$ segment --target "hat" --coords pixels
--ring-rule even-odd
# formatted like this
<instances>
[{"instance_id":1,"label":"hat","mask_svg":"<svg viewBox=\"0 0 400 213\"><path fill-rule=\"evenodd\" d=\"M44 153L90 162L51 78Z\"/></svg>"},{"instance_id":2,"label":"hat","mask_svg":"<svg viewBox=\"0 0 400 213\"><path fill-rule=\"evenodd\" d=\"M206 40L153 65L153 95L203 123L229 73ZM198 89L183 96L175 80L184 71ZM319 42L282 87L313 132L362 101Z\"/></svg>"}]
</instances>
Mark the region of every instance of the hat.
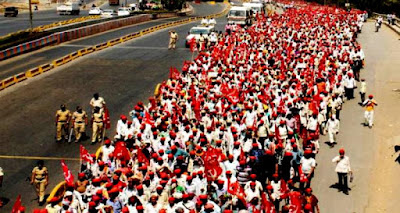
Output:
<instances>
[{"instance_id":1,"label":"hat","mask_svg":"<svg viewBox=\"0 0 400 213\"><path fill-rule=\"evenodd\" d=\"M137 185L136 188L138 190L142 190L143 189L143 185L141 184L139 185Z\"/></svg>"},{"instance_id":2,"label":"hat","mask_svg":"<svg viewBox=\"0 0 400 213\"><path fill-rule=\"evenodd\" d=\"M129 213L129 211L128 206L127 208L126 206L122 208L121 212L124 213Z\"/></svg>"},{"instance_id":3,"label":"hat","mask_svg":"<svg viewBox=\"0 0 400 213\"><path fill-rule=\"evenodd\" d=\"M273 189L272 185L267 185L267 190L272 190Z\"/></svg>"},{"instance_id":4,"label":"hat","mask_svg":"<svg viewBox=\"0 0 400 213\"><path fill-rule=\"evenodd\" d=\"M219 179L217 182L217 184L222 184L220 185L224 184L224 180Z\"/></svg>"},{"instance_id":5,"label":"hat","mask_svg":"<svg viewBox=\"0 0 400 213\"><path fill-rule=\"evenodd\" d=\"M144 207L141 205L137 205L136 208L138 210L144 210Z\"/></svg>"},{"instance_id":6,"label":"hat","mask_svg":"<svg viewBox=\"0 0 400 213\"><path fill-rule=\"evenodd\" d=\"M288 151L286 152L285 152L284 156L288 157L292 157L293 156L292 152Z\"/></svg>"},{"instance_id":7,"label":"hat","mask_svg":"<svg viewBox=\"0 0 400 213\"><path fill-rule=\"evenodd\" d=\"M214 205L212 203L208 203L203 207L206 209L210 210L214 209Z\"/></svg>"},{"instance_id":8,"label":"hat","mask_svg":"<svg viewBox=\"0 0 400 213\"><path fill-rule=\"evenodd\" d=\"M371 94L368 96L371 100L373 97L373 95Z\"/></svg>"},{"instance_id":9,"label":"hat","mask_svg":"<svg viewBox=\"0 0 400 213\"><path fill-rule=\"evenodd\" d=\"M273 178L278 178L280 176L276 173L274 173L273 176Z\"/></svg>"},{"instance_id":10,"label":"hat","mask_svg":"<svg viewBox=\"0 0 400 213\"><path fill-rule=\"evenodd\" d=\"M172 147L171 145L171 150L176 150L177 148L174 144Z\"/></svg>"},{"instance_id":11,"label":"hat","mask_svg":"<svg viewBox=\"0 0 400 213\"><path fill-rule=\"evenodd\" d=\"M127 120L127 117L124 115L120 115L120 119L123 120Z\"/></svg>"},{"instance_id":12,"label":"hat","mask_svg":"<svg viewBox=\"0 0 400 213\"><path fill-rule=\"evenodd\" d=\"M57 197L52 197L54 198L50 199L49 203L54 203L59 201L59 198Z\"/></svg>"},{"instance_id":13,"label":"hat","mask_svg":"<svg viewBox=\"0 0 400 213\"><path fill-rule=\"evenodd\" d=\"M345 153L345 151L342 147L339 151L339 154L344 155Z\"/></svg>"},{"instance_id":14,"label":"hat","mask_svg":"<svg viewBox=\"0 0 400 213\"><path fill-rule=\"evenodd\" d=\"M78 176L78 178L82 178L85 177L85 173L79 173Z\"/></svg>"},{"instance_id":15,"label":"hat","mask_svg":"<svg viewBox=\"0 0 400 213\"><path fill-rule=\"evenodd\" d=\"M257 177L257 175L255 174L251 174L250 177L252 179L256 179Z\"/></svg>"},{"instance_id":16,"label":"hat","mask_svg":"<svg viewBox=\"0 0 400 213\"><path fill-rule=\"evenodd\" d=\"M181 173L181 169L175 169L174 172L176 174L180 174Z\"/></svg>"},{"instance_id":17,"label":"hat","mask_svg":"<svg viewBox=\"0 0 400 213\"><path fill-rule=\"evenodd\" d=\"M312 189L311 188L307 188L305 191L308 193L311 193L312 191Z\"/></svg>"},{"instance_id":18,"label":"hat","mask_svg":"<svg viewBox=\"0 0 400 213\"><path fill-rule=\"evenodd\" d=\"M104 166L106 164L102 161L101 161L97 164L100 166Z\"/></svg>"},{"instance_id":19,"label":"hat","mask_svg":"<svg viewBox=\"0 0 400 213\"><path fill-rule=\"evenodd\" d=\"M205 194L202 194L198 197L203 200L208 198L209 197Z\"/></svg>"},{"instance_id":20,"label":"hat","mask_svg":"<svg viewBox=\"0 0 400 213\"><path fill-rule=\"evenodd\" d=\"M94 201L90 201L88 207L89 205L89 208L93 207L92 208L96 206L96 203Z\"/></svg>"},{"instance_id":21,"label":"hat","mask_svg":"<svg viewBox=\"0 0 400 213\"><path fill-rule=\"evenodd\" d=\"M105 141L104 139L104 144L108 144L106 145L111 144L111 140L110 139L106 139Z\"/></svg>"},{"instance_id":22,"label":"hat","mask_svg":"<svg viewBox=\"0 0 400 213\"><path fill-rule=\"evenodd\" d=\"M165 150L161 149L157 152L161 154L162 153L164 153L164 151Z\"/></svg>"}]
</instances>

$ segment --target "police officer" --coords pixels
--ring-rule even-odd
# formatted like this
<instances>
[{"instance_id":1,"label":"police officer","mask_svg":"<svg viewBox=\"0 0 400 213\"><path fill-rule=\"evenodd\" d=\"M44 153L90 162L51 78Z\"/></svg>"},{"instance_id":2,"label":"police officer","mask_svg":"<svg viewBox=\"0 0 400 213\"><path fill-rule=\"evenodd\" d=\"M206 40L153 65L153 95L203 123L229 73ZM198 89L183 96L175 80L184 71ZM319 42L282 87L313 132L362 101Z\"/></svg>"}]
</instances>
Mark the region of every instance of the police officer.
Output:
<instances>
[{"instance_id":1,"label":"police officer","mask_svg":"<svg viewBox=\"0 0 400 213\"><path fill-rule=\"evenodd\" d=\"M101 112L103 112L104 108L106 104L105 100L104 99L104 98L99 96L99 93L96 93L92 96L94 97L90 100L90 104L92 108L92 112L93 112L95 107L99 107Z\"/></svg>"},{"instance_id":2,"label":"police officer","mask_svg":"<svg viewBox=\"0 0 400 213\"><path fill-rule=\"evenodd\" d=\"M178 35L174 30L170 30L172 31L169 31L170 37L168 49L175 49L176 47L176 43L178 39Z\"/></svg>"},{"instance_id":3,"label":"police officer","mask_svg":"<svg viewBox=\"0 0 400 213\"><path fill-rule=\"evenodd\" d=\"M104 116L99 107L95 107L94 110L94 112L92 116L92 132L93 130L92 137L92 144L93 144L102 140L103 122L103 116Z\"/></svg>"},{"instance_id":4,"label":"police officer","mask_svg":"<svg viewBox=\"0 0 400 213\"><path fill-rule=\"evenodd\" d=\"M44 166L44 162L43 160L39 160L37 163L37 166L32 170L32 174L30 183L33 184L34 184L38 198L38 201L40 205L43 205L44 201L44 199L45 191L49 181L49 177L47 168L45 167Z\"/></svg>"},{"instance_id":5,"label":"police officer","mask_svg":"<svg viewBox=\"0 0 400 213\"><path fill-rule=\"evenodd\" d=\"M70 121L71 115L70 111L66 109L66 107L63 103L60 107L60 111L59 109L56 113L56 138L57 142L60 142L62 140L62 136L64 133L65 140L68 140L68 126Z\"/></svg>"},{"instance_id":6,"label":"police officer","mask_svg":"<svg viewBox=\"0 0 400 213\"><path fill-rule=\"evenodd\" d=\"M87 115L85 111L81 109L83 108L79 106L77 106L75 111L72 116L72 122L75 135L75 141L76 143L80 141L82 136L85 132L86 126L88 123Z\"/></svg>"}]
</instances>

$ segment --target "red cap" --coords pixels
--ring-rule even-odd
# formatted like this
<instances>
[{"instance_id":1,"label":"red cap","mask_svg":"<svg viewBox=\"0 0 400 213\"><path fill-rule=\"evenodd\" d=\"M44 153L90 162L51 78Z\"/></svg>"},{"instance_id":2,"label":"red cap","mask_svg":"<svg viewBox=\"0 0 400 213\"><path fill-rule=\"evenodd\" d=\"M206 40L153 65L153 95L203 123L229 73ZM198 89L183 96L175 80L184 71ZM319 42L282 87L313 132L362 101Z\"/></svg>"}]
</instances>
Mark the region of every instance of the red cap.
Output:
<instances>
[{"instance_id":1,"label":"red cap","mask_svg":"<svg viewBox=\"0 0 400 213\"><path fill-rule=\"evenodd\" d=\"M265 151L265 154L271 156L273 155L272 151L268 149L268 150Z\"/></svg>"},{"instance_id":2,"label":"red cap","mask_svg":"<svg viewBox=\"0 0 400 213\"><path fill-rule=\"evenodd\" d=\"M111 144L111 140L110 139L106 139L105 141L104 139L104 144L108 144L106 145Z\"/></svg>"},{"instance_id":3,"label":"red cap","mask_svg":"<svg viewBox=\"0 0 400 213\"><path fill-rule=\"evenodd\" d=\"M122 213L129 213L129 211L128 206L127 208L126 206L122 208Z\"/></svg>"},{"instance_id":4,"label":"red cap","mask_svg":"<svg viewBox=\"0 0 400 213\"><path fill-rule=\"evenodd\" d=\"M141 184L139 185L137 185L136 188L138 190L142 190L143 189L143 185Z\"/></svg>"},{"instance_id":5,"label":"red cap","mask_svg":"<svg viewBox=\"0 0 400 213\"><path fill-rule=\"evenodd\" d=\"M90 201L89 204L89 208L92 208L96 206L96 203L94 201Z\"/></svg>"},{"instance_id":6,"label":"red cap","mask_svg":"<svg viewBox=\"0 0 400 213\"><path fill-rule=\"evenodd\" d=\"M121 115L120 118L122 120L127 120L127 117L125 115Z\"/></svg>"},{"instance_id":7,"label":"red cap","mask_svg":"<svg viewBox=\"0 0 400 213\"><path fill-rule=\"evenodd\" d=\"M78 176L78 178L82 178L85 177L85 173L79 173Z\"/></svg>"},{"instance_id":8,"label":"red cap","mask_svg":"<svg viewBox=\"0 0 400 213\"><path fill-rule=\"evenodd\" d=\"M307 188L305 191L308 193L311 193L312 191L312 189L311 188Z\"/></svg>"},{"instance_id":9,"label":"red cap","mask_svg":"<svg viewBox=\"0 0 400 213\"><path fill-rule=\"evenodd\" d=\"M288 151L286 152L285 152L284 156L288 157L292 157L293 156L292 152Z\"/></svg>"},{"instance_id":10,"label":"red cap","mask_svg":"<svg viewBox=\"0 0 400 213\"><path fill-rule=\"evenodd\" d=\"M272 190L273 189L272 185L267 185L267 190Z\"/></svg>"},{"instance_id":11,"label":"red cap","mask_svg":"<svg viewBox=\"0 0 400 213\"><path fill-rule=\"evenodd\" d=\"M176 174L180 174L181 173L181 169L175 169L174 172Z\"/></svg>"},{"instance_id":12,"label":"red cap","mask_svg":"<svg viewBox=\"0 0 400 213\"><path fill-rule=\"evenodd\" d=\"M176 150L178 148L174 145L172 146L171 147L172 150Z\"/></svg>"},{"instance_id":13,"label":"red cap","mask_svg":"<svg viewBox=\"0 0 400 213\"><path fill-rule=\"evenodd\" d=\"M201 199L207 199L209 197L207 195L203 194L202 194L198 197Z\"/></svg>"},{"instance_id":14,"label":"red cap","mask_svg":"<svg viewBox=\"0 0 400 213\"><path fill-rule=\"evenodd\" d=\"M339 151L339 154L344 155L345 153L345 151L342 147Z\"/></svg>"},{"instance_id":15,"label":"red cap","mask_svg":"<svg viewBox=\"0 0 400 213\"><path fill-rule=\"evenodd\" d=\"M224 185L224 180L219 179L217 182L217 183L222 185L223 183Z\"/></svg>"},{"instance_id":16,"label":"red cap","mask_svg":"<svg viewBox=\"0 0 400 213\"><path fill-rule=\"evenodd\" d=\"M102 161L101 161L97 164L100 166L104 166L106 164Z\"/></svg>"},{"instance_id":17,"label":"red cap","mask_svg":"<svg viewBox=\"0 0 400 213\"><path fill-rule=\"evenodd\" d=\"M368 96L371 100L373 97L373 95L371 94Z\"/></svg>"},{"instance_id":18,"label":"red cap","mask_svg":"<svg viewBox=\"0 0 400 213\"><path fill-rule=\"evenodd\" d=\"M138 210L144 210L144 207L141 205L137 205L136 208Z\"/></svg>"}]
</instances>

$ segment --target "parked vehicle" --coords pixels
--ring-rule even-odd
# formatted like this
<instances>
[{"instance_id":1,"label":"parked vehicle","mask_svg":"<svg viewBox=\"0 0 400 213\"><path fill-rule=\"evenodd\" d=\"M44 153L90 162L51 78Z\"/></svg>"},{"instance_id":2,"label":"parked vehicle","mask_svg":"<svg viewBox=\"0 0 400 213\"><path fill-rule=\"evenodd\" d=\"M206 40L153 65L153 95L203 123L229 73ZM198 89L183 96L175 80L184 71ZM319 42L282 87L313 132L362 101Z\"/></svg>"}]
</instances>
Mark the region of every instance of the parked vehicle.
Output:
<instances>
[{"instance_id":1,"label":"parked vehicle","mask_svg":"<svg viewBox=\"0 0 400 213\"><path fill-rule=\"evenodd\" d=\"M89 10L89 15L101 15L102 14L102 10L100 8L96 7Z\"/></svg>"},{"instance_id":2,"label":"parked vehicle","mask_svg":"<svg viewBox=\"0 0 400 213\"><path fill-rule=\"evenodd\" d=\"M5 8L4 17L8 17L8 16L12 17L16 17L18 14L18 8L14 7L7 7Z\"/></svg>"},{"instance_id":3,"label":"parked vehicle","mask_svg":"<svg viewBox=\"0 0 400 213\"><path fill-rule=\"evenodd\" d=\"M227 16L228 24L250 25L252 24L251 8L240 6L232 6Z\"/></svg>"},{"instance_id":4,"label":"parked vehicle","mask_svg":"<svg viewBox=\"0 0 400 213\"><path fill-rule=\"evenodd\" d=\"M60 15L79 15L80 11L79 3L77 2L67 2L57 7L57 13Z\"/></svg>"},{"instance_id":5,"label":"parked vehicle","mask_svg":"<svg viewBox=\"0 0 400 213\"><path fill-rule=\"evenodd\" d=\"M127 16L131 15L132 10L130 8L126 7L122 7L118 9L117 15L120 16Z\"/></svg>"},{"instance_id":6,"label":"parked vehicle","mask_svg":"<svg viewBox=\"0 0 400 213\"><path fill-rule=\"evenodd\" d=\"M190 47L190 43L194 37L197 43L199 39L201 33L204 37L208 37L208 33L209 34L215 30L214 25L205 26L201 25L200 26L196 26L191 28L186 38L185 45L187 48Z\"/></svg>"},{"instance_id":7,"label":"parked vehicle","mask_svg":"<svg viewBox=\"0 0 400 213\"><path fill-rule=\"evenodd\" d=\"M101 15L102 18L110 18L116 16L117 14L114 10L110 9L107 9L103 10L103 11Z\"/></svg>"}]
</instances>

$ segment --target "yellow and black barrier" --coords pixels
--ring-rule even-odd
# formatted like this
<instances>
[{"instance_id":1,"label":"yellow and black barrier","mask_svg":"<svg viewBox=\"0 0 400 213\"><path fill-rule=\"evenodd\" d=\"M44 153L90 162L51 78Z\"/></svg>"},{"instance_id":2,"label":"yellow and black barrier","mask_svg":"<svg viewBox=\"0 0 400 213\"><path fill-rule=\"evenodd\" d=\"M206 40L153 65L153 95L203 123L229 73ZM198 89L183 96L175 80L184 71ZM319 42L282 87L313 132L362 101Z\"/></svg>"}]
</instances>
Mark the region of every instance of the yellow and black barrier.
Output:
<instances>
[{"instance_id":1,"label":"yellow and black barrier","mask_svg":"<svg viewBox=\"0 0 400 213\"><path fill-rule=\"evenodd\" d=\"M76 59L82 56L119 44L142 36L159 30L192 22L193 22L201 19L205 17L194 17L186 19L167 23L165 23L158 25L130 34L123 36L119 38L110 40L106 42L90 47L82 49L67 55L63 57L59 58L48 64L44 64L40 66L30 69L23 73L21 73L0 81L0 90L4 89L29 78L32 78L36 76L60 66ZM207 17L218 17L224 15L229 9L229 5L225 10L221 12ZM158 84L154 93L155 96L159 95L160 84ZM53 25L59 24L61 25L69 21L63 21L61 22L53 23ZM77 22L80 19L82 21L84 17L76 19ZM41 29L45 27L44 26L40 26Z\"/></svg>"}]
</instances>

